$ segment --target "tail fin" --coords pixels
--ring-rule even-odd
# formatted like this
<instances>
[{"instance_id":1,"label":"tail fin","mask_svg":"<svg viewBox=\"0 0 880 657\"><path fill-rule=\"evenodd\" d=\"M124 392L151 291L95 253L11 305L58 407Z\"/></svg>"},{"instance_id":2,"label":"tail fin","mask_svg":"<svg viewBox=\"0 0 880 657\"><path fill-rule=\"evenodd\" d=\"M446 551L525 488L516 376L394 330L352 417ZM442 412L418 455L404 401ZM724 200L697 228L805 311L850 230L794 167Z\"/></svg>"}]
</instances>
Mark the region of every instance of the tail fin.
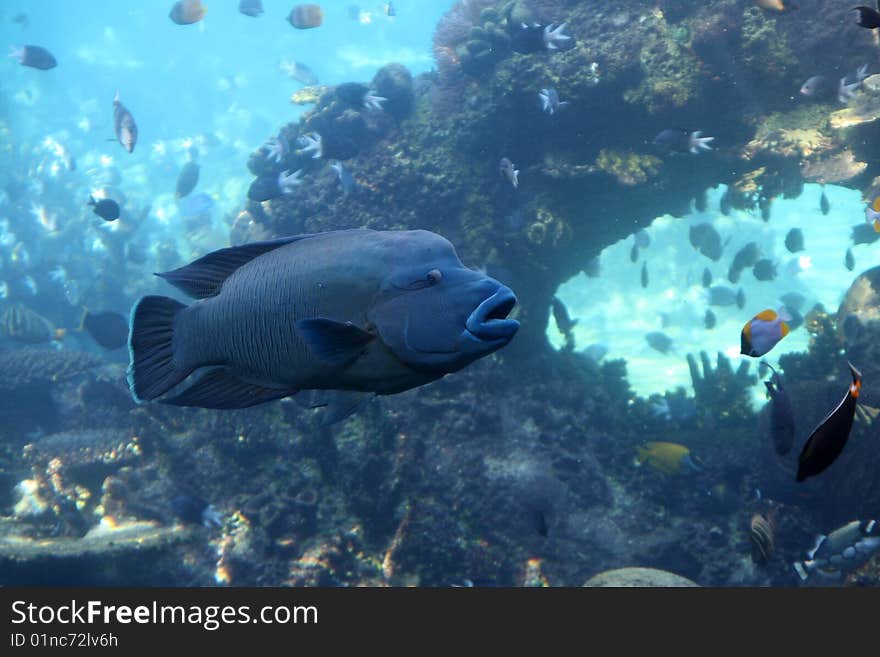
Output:
<instances>
[{"instance_id":1,"label":"tail fin","mask_svg":"<svg viewBox=\"0 0 880 657\"><path fill-rule=\"evenodd\" d=\"M138 301L132 309L130 326L129 345L130 363L128 373L128 381L131 392L136 401L152 400L160 396L178 384L190 374L192 370L180 368L175 364L173 341L175 317L187 306L171 298L162 296L145 296Z\"/></svg>"},{"instance_id":2,"label":"tail fin","mask_svg":"<svg viewBox=\"0 0 880 657\"><path fill-rule=\"evenodd\" d=\"M98 204L92 195L89 196L89 201L87 202L87 206L95 207Z\"/></svg>"}]
</instances>

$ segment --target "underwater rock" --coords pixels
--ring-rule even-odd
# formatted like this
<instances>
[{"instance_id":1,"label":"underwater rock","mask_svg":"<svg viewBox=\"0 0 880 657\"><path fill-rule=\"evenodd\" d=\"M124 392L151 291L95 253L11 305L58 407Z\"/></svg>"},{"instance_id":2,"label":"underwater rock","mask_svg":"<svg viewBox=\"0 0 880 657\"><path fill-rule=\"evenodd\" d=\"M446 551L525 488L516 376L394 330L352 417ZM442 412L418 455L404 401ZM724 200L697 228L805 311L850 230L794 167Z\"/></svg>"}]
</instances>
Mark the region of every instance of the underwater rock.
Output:
<instances>
[{"instance_id":1,"label":"underwater rock","mask_svg":"<svg viewBox=\"0 0 880 657\"><path fill-rule=\"evenodd\" d=\"M837 333L843 341L847 359L863 371L865 397L875 397L872 401L875 405L880 403L880 365L880 267L874 267L857 276L847 291L837 313Z\"/></svg>"},{"instance_id":2,"label":"underwater rock","mask_svg":"<svg viewBox=\"0 0 880 657\"><path fill-rule=\"evenodd\" d=\"M44 436L24 447L23 454L25 461L35 467L43 467L54 459L60 459L64 469L88 469L97 467L111 471L136 460L141 456L140 438L129 431L114 429L85 429L67 431Z\"/></svg>"},{"instance_id":3,"label":"underwater rock","mask_svg":"<svg viewBox=\"0 0 880 657\"><path fill-rule=\"evenodd\" d=\"M230 232L230 245L235 246L256 241L262 241L270 239L271 235L262 223L257 220L250 211L244 210L237 215Z\"/></svg>"},{"instance_id":4,"label":"underwater rock","mask_svg":"<svg viewBox=\"0 0 880 657\"><path fill-rule=\"evenodd\" d=\"M0 351L0 391L13 390L24 386L48 384L69 379L99 366L105 361L93 353L63 350L35 349L27 348L14 350Z\"/></svg>"},{"instance_id":5,"label":"underwater rock","mask_svg":"<svg viewBox=\"0 0 880 657\"><path fill-rule=\"evenodd\" d=\"M868 165L864 162L857 161L852 151L847 148L839 153L804 163L802 170L802 174L805 180L823 184L847 182L865 171Z\"/></svg>"},{"instance_id":6,"label":"underwater rock","mask_svg":"<svg viewBox=\"0 0 880 657\"><path fill-rule=\"evenodd\" d=\"M295 105L305 105L314 104L318 102L322 96L333 88L325 85L318 85L316 86L309 86L299 89L292 94L290 98L290 102Z\"/></svg>"},{"instance_id":7,"label":"underwater rock","mask_svg":"<svg viewBox=\"0 0 880 657\"><path fill-rule=\"evenodd\" d=\"M666 571L652 568L634 567L628 567L606 571L592 577L583 584L584 587L673 587L677 588L688 587L699 587L700 585L685 577Z\"/></svg>"},{"instance_id":8,"label":"underwater rock","mask_svg":"<svg viewBox=\"0 0 880 657\"><path fill-rule=\"evenodd\" d=\"M742 154L747 159L752 159L759 156L776 155L786 158L810 158L830 152L834 147L834 143L831 138L825 135L819 129L795 128L790 129L776 128L755 136L743 149Z\"/></svg>"},{"instance_id":9,"label":"underwater rock","mask_svg":"<svg viewBox=\"0 0 880 657\"><path fill-rule=\"evenodd\" d=\"M630 186L642 184L657 176L662 165L662 161L655 156L630 152L622 152L609 149L602 149L599 153L595 165L597 169L605 172L615 177L620 184Z\"/></svg>"},{"instance_id":10,"label":"underwater rock","mask_svg":"<svg viewBox=\"0 0 880 657\"><path fill-rule=\"evenodd\" d=\"M411 113L414 102L413 84L412 75L404 65L393 63L382 67L373 78L372 87L377 95L386 99L383 105L383 109L399 120L404 118Z\"/></svg>"},{"instance_id":11,"label":"underwater rock","mask_svg":"<svg viewBox=\"0 0 880 657\"><path fill-rule=\"evenodd\" d=\"M832 128L843 129L874 122L880 117L880 75L871 75L862 82L861 88L865 93L857 94L850 105L843 109L835 111L830 115L829 122Z\"/></svg>"},{"instance_id":12,"label":"underwater rock","mask_svg":"<svg viewBox=\"0 0 880 657\"><path fill-rule=\"evenodd\" d=\"M307 132L316 132L322 136L322 158L330 160L346 160L354 157L367 145L369 138L369 132L367 124L361 111L350 108L340 111L340 104L334 103L306 119Z\"/></svg>"},{"instance_id":13,"label":"underwater rock","mask_svg":"<svg viewBox=\"0 0 880 657\"><path fill-rule=\"evenodd\" d=\"M44 538L36 539L10 532L15 530L14 526L8 525L0 532L0 560L19 562L46 559L74 559L94 555L100 555L107 558L121 553L132 552L142 553L147 550L162 549L186 537L189 532L182 526L165 527L151 522L133 521L116 524L104 522L91 530L84 536L79 538Z\"/></svg>"}]
</instances>

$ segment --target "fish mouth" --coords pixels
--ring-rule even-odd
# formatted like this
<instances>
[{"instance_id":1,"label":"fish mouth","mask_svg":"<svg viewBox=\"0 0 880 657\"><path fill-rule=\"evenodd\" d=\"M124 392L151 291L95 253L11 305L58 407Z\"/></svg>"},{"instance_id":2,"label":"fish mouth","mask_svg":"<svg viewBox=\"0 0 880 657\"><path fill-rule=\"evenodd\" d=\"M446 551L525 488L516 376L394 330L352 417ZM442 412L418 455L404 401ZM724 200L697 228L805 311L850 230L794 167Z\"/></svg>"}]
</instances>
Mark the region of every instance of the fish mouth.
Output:
<instances>
[{"instance_id":1,"label":"fish mouth","mask_svg":"<svg viewBox=\"0 0 880 657\"><path fill-rule=\"evenodd\" d=\"M491 297L486 299L471 313L466 322L466 331L478 340L486 342L509 341L519 328L519 321L507 318L516 304L516 297L512 290L505 286L500 286Z\"/></svg>"}]
</instances>

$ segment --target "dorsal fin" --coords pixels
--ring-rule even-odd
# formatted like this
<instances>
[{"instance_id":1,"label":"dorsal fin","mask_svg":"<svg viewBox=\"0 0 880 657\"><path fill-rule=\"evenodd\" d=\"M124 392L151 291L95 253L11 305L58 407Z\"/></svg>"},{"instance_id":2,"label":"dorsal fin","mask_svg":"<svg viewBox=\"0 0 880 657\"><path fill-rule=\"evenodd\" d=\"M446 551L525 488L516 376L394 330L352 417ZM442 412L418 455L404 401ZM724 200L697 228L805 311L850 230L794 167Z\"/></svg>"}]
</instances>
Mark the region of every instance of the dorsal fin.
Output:
<instances>
[{"instance_id":1,"label":"dorsal fin","mask_svg":"<svg viewBox=\"0 0 880 657\"><path fill-rule=\"evenodd\" d=\"M180 268L170 271L156 274L191 297L198 299L209 297L218 293L224 281L237 269L253 259L282 246L314 236L310 234L306 234L246 244L214 251Z\"/></svg>"}]
</instances>

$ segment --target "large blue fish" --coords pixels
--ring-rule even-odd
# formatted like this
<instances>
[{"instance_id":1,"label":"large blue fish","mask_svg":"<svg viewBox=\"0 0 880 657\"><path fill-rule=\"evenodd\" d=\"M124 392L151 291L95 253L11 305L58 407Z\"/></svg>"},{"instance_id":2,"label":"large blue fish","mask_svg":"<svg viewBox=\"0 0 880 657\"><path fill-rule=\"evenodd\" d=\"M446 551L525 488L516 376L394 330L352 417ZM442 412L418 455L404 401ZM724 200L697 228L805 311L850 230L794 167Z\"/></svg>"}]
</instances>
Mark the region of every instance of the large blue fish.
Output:
<instances>
[{"instance_id":1,"label":"large blue fish","mask_svg":"<svg viewBox=\"0 0 880 657\"><path fill-rule=\"evenodd\" d=\"M159 400L169 404L221 409L241 408L290 396L301 390L330 390L393 394L431 382L507 345L520 325L508 316L517 301L514 292L494 279L463 266L450 241L429 231L378 231L359 229L295 236L228 248L210 253L182 268L158 275L197 300L190 307L165 296L144 296L134 306L131 318L129 384L135 400L157 400L197 371L200 377L181 392Z\"/></svg>"}]
</instances>

